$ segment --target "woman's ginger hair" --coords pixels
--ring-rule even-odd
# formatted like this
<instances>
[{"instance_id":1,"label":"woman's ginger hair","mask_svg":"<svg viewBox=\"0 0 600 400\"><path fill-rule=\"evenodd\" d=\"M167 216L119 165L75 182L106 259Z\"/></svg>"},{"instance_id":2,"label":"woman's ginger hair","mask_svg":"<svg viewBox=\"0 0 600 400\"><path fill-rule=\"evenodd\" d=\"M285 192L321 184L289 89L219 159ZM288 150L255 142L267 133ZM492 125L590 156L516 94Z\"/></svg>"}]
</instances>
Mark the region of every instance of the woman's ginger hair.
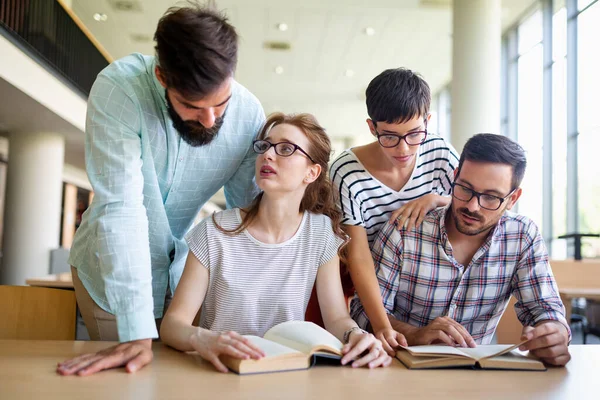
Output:
<instances>
[{"instance_id":1,"label":"woman's ginger hair","mask_svg":"<svg viewBox=\"0 0 600 400\"><path fill-rule=\"evenodd\" d=\"M268 117L260 133L258 138L263 140L268 137L270 130L277 125L286 124L294 126L301 130L309 140L309 146L306 150L316 164L321 165L321 172L317 179L308 185L300 204L299 212L307 211L316 214L324 214L332 220L332 227L335 235L345 241L338 251L340 258L344 259L342 250L348 242L348 237L341 228L342 213L337 206L337 198L327 172L332 149L330 140L324 129L317 121L313 115L307 113L293 114L274 113ZM216 227L223 232L230 235L236 235L242 232L254 221L257 216L263 193L262 191L247 208L242 208L243 213L242 222L238 227L232 230L226 230L217 223L213 214L212 218Z\"/></svg>"}]
</instances>

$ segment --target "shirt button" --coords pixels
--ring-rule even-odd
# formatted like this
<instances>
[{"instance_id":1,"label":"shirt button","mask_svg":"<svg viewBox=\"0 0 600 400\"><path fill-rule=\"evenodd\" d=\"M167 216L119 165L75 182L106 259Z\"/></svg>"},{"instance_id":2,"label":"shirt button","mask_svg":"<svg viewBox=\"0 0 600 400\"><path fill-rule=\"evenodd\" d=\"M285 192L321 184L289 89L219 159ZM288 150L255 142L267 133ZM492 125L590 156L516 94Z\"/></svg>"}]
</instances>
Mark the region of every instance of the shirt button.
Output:
<instances>
[{"instance_id":1,"label":"shirt button","mask_svg":"<svg viewBox=\"0 0 600 400\"><path fill-rule=\"evenodd\" d=\"M180 160L179 161L181 162L185 159L182 157L178 159Z\"/></svg>"}]
</instances>

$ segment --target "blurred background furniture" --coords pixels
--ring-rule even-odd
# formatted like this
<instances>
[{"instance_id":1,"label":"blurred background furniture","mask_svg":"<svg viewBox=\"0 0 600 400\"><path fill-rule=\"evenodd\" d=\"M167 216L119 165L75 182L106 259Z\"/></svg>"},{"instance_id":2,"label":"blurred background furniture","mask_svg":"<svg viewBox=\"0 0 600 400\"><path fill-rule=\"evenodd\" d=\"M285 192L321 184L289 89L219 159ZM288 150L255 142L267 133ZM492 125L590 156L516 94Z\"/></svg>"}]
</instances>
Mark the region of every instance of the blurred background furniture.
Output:
<instances>
[{"instance_id":1,"label":"blurred background furniture","mask_svg":"<svg viewBox=\"0 0 600 400\"><path fill-rule=\"evenodd\" d=\"M74 340L76 323L76 301L74 291L46 288L23 286L9 286L1 285L0 290L0 295L3 305L0 309L0 339L52 340Z\"/></svg>"}]
</instances>

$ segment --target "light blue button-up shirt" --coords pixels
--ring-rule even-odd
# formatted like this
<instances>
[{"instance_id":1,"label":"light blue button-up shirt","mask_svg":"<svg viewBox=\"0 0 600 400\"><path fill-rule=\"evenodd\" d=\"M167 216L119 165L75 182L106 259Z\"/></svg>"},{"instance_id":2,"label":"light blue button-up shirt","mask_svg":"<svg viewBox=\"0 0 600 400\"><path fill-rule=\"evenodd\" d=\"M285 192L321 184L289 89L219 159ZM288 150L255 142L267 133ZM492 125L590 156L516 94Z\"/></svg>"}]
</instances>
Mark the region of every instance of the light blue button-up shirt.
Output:
<instances>
[{"instance_id":1,"label":"light blue button-up shirt","mask_svg":"<svg viewBox=\"0 0 600 400\"><path fill-rule=\"evenodd\" d=\"M258 100L238 82L232 82L232 93L223 124L216 138L208 146L192 147L182 140L173 126L166 107L165 91L155 76L155 58L134 53L111 64L99 74L92 88L88 102L85 149L87 173L95 193L92 203L86 212L74 240L69 261L78 271L78 275L94 301L103 309L116 316L119 338L121 342L158 337L154 319L162 316L167 285L174 291L182 274L188 249L184 236L202 207L223 185L228 207L246 206L257 193L254 177L255 154L252 150L252 142L265 122L264 112ZM170 254L174 249L174 259L171 263Z\"/></svg>"}]
</instances>

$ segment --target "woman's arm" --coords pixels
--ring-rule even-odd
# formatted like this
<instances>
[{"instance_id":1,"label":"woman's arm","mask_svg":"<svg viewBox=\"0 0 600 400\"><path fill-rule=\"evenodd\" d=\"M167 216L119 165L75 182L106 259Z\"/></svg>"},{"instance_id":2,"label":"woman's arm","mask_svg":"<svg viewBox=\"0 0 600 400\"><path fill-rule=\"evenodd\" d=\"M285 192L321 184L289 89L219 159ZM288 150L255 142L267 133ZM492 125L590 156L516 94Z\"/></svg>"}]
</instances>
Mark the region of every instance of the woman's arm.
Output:
<instances>
[{"instance_id":1,"label":"woman's arm","mask_svg":"<svg viewBox=\"0 0 600 400\"><path fill-rule=\"evenodd\" d=\"M350 316L344 298L339 271L339 258L336 256L325 264L319 267L316 282L317 295L326 329L343 342L345 336L349 339L343 349L344 356L341 361L343 365L353 360L352 367L368 366L370 368L381 366L387 366L391 363L391 359L383 349L381 342L372 335L362 332ZM365 356L360 357L365 351L369 351ZM350 335L345 335L348 331Z\"/></svg>"},{"instance_id":2,"label":"woman's arm","mask_svg":"<svg viewBox=\"0 0 600 400\"><path fill-rule=\"evenodd\" d=\"M251 344L247 339L235 332L213 332L209 330L193 326L192 322L201 306L208 290L209 272L207 268L200 263L193 253L189 252L184 271L178 285L172 301L162 321L160 332L162 341L168 345L182 351L190 351L195 350L205 359L211 362L220 372L228 372L226 368L219 359L219 355L224 354L234 357L244 359L253 358L257 359L265 355L262 350Z\"/></svg>"},{"instance_id":3,"label":"woman's arm","mask_svg":"<svg viewBox=\"0 0 600 400\"><path fill-rule=\"evenodd\" d=\"M190 351L194 350L190 343L190 337L197 332L199 328L193 326L192 324L195 317L202 304L208 290L209 276L209 270L199 262L192 252L189 252L184 270L171 303L162 321L160 331L161 340L170 346L182 351Z\"/></svg>"},{"instance_id":4,"label":"woman's arm","mask_svg":"<svg viewBox=\"0 0 600 400\"><path fill-rule=\"evenodd\" d=\"M347 265L357 293L368 317L374 333L377 338L382 341L385 350L390 354L394 354L395 348L401 344L405 344L402 337L392 327L382 302L381 294L379 284L375 272L375 268L367 238L366 231L363 227L345 225L344 229L351 239L347 246Z\"/></svg>"}]
</instances>

